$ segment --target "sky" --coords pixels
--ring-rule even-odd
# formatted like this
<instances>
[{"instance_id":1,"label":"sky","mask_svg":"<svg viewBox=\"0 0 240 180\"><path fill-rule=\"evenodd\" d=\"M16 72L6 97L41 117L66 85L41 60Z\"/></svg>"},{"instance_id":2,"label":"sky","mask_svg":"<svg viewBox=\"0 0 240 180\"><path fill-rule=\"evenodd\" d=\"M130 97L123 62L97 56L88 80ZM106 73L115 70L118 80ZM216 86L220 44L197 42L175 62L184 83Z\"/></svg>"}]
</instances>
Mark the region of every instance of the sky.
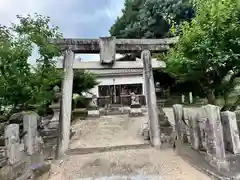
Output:
<instances>
[{"instance_id":1,"label":"sky","mask_svg":"<svg viewBox=\"0 0 240 180\"><path fill-rule=\"evenodd\" d=\"M24 15L37 13L45 16L49 16L53 25L59 26L60 30L63 34L65 38L97 38L101 36L108 36L110 27L115 21L117 17L121 15L121 11L124 5L124 0L0 0L0 24L4 25L8 25L12 22L16 22L16 15ZM85 60L94 60L99 59L99 55L80 55L81 58ZM33 53L32 62L36 57L36 52Z\"/></svg>"}]
</instances>

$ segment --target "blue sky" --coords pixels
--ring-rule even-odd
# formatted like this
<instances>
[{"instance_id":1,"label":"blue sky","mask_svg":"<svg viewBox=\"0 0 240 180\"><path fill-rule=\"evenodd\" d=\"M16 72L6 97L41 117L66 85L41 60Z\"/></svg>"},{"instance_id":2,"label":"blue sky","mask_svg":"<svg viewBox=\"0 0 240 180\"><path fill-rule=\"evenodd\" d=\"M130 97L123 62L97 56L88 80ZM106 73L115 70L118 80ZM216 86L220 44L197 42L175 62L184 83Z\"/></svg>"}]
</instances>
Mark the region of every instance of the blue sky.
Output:
<instances>
[{"instance_id":1,"label":"blue sky","mask_svg":"<svg viewBox=\"0 0 240 180\"><path fill-rule=\"evenodd\" d=\"M114 22L117 16L121 15L121 10L124 5L124 0L0 0L0 24L8 25L11 22L16 22L16 15L25 15L29 14L38 13L45 16L50 16L52 24L59 26L61 31L64 35L64 37L73 38L97 38L101 36L109 36L109 29ZM90 56L82 55L81 58L88 60L99 59L99 55L92 55Z\"/></svg>"}]
</instances>

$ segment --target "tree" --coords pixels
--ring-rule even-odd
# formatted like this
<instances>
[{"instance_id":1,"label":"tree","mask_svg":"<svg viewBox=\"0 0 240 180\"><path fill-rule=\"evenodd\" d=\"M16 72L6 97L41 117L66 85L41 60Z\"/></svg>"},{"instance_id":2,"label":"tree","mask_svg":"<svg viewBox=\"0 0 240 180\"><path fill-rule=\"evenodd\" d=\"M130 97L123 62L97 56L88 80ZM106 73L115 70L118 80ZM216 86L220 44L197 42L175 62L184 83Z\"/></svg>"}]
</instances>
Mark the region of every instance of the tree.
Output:
<instances>
[{"instance_id":1,"label":"tree","mask_svg":"<svg viewBox=\"0 0 240 180\"><path fill-rule=\"evenodd\" d=\"M73 86L73 93L75 93L81 95L82 95L82 92L87 92L90 88L91 90L94 86L98 85L98 82L96 80L96 76L93 74L85 71L79 70L74 73Z\"/></svg>"},{"instance_id":2,"label":"tree","mask_svg":"<svg viewBox=\"0 0 240 180\"><path fill-rule=\"evenodd\" d=\"M194 11L192 6L188 0L126 0L122 16L116 20L115 24L110 28L110 34L119 38L160 38L170 36L169 31L170 27L174 21L175 26L180 24L184 21L189 20L194 16Z\"/></svg>"},{"instance_id":3,"label":"tree","mask_svg":"<svg viewBox=\"0 0 240 180\"><path fill-rule=\"evenodd\" d=\"M27 16L28 17L17 16L20 24L12 24L10 27L0 26L0 34L1 38L0 43L0 79L1 89L0 93L1 99L1 105L6 106L12 106L14 110L17 106L21 106L24 109L31 104L40 104L46 101L52 95L48 88L49 85L55 81L55 78L60 78L60 73L55 73L53 57L61 55L56 45L50 43L51 38L61 38L61 34L58 30L58 27L51 26L49 25L50 19L36 14L35 17ZM40 56L37 60L36 68L32 68L28 61L29 57L31 56L34 46L37 46Z\"/></svg>"},{"instance_id":4,"label":"tree","mask_svg":"<svg viewBox=\"0 0 240 180\"><path fill-rule=\"evenodd\" d=\"M231 70L233 74L233 77L237 77L240 72L240 64L239 60L240 46L240 37L240 13L236 0L226 0L222 1L216 0L195 0L196 10L196 17L190 22L185 22L181 27L181 32L180 39L175 48L171 51L167 65L168 71L184 80L198 81L207 96L209 103L214 104L216 92L222 84L224 78Z\"/></svg>"},{"instance_id":5,"label":"tree","mask_svg":"<svg viewBox=\"0 0 240 180\"><path fill-rule=\"evenodd\" d=\"M73 94L77 94L81 96L83 92L87 92L90 88L91 89L99 83L96 81L96 77L95 74L82 70L76 70L78 71L74 71L73 84ZM50 88L52 88L57 85L59 87L61 87L61 80L59 80Z\"/></svg>"},{"instance_id":6,"label":"tree","mask_svg":"<svg viewBox=\"0 0 240 180\"><path fill-rule=\"evenodd\" d=\"M54 97L53 87L57 84L61 83L63 72L55 68L55 57L62 55L56 44L52 44L52 39L57 39L62 38L62 34L59 31L58 27L50 25L50 18L35 14L34 18L28 15L27 17L17 16L19 23L10 25L10 27L0 26L0 89L1 105L5 107L8 106L12 107L11 113L20 107L19 111L29 109L33 104L36 108L45 106L44 107L52 101ZM81 73L78 82L77 88L83 88L81 89L77 89L78 92L91 88L95 83L94 78L88 74ZM27 62L36 46L40 55L36 62L34 67Z\"/></svg>"}]
</instances>

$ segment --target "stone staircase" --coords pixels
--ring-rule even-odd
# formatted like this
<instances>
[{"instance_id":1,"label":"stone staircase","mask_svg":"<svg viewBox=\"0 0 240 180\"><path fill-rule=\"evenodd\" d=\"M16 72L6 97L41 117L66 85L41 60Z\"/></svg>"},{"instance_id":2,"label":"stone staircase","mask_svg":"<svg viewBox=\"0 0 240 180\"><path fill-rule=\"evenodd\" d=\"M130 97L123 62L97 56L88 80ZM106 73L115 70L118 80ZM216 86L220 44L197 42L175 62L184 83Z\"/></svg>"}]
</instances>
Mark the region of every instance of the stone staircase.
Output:
<instances>
[{"instance_id":1,"label":"stone staircase","mask_svg":"<svg viewBox=\"0 0 240 180\"><path fill-rule=\"evenodd\" d=\"M125 107L124 107L120 104L111 104L108 109L100 109L100 115L115 115L128 114L129 112L129 108Z\"/></svg>"},{"instance_id":2,"label":"stone staircase","mask_svg":"<svg viewBox=\"0 0 240 180\"><path fill-rule=\"evenodd\" d=\"M157 175L151 175L145 176L141 175L138 175L134 176L112 176L106 177L90 178L93 180L163 180L163 178L161 176ZM89 178L81 178L79 179L74 179L77 180L89 180Z\"/></svg>"}]
</instances>

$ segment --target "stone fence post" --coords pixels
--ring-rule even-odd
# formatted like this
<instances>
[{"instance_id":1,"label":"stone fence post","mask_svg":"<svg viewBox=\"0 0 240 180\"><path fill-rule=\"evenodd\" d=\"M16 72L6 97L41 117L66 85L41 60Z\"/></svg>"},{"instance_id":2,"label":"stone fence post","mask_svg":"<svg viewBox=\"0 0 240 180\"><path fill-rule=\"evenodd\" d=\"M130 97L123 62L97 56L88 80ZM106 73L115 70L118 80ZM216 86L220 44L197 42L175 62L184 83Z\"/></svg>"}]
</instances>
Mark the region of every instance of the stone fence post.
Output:
<instances>
[{"instance_id":1,"label":"stone fence post","mask_svg":"<svg viewBox=\"0 0 240 180\"><path fill-rule=\"evenodd\" d=\"M176 105L173 105L173 109L175 124L175 129L177 133L178 139L182 139L180 140L185 141L186 137L186 126L183 121L184 117L184 112L183 105L178 104L174 104Z\"/></svg>"},{"instance_id":2,"label":"stone fence post","mask_svg":"<svg viewBox=\"0 0 240 180\"><path fill-rule=\"evenodd\" d=\"M192 111L192 113L189 117L189 122L188 120L189 127L190 139L191 147L196 150L199 150L200 148L200 135L199 118L199 114L197 113L193 113Z\"/></svg>"},{"instance_id":3,"label":"stone fence post","mask_svg":"<svg viewBox=\"0 0 240 180\"><path fill-rule=\"evenodd\" d=\"M223 128L221 122L220 113L220 109L218 106L210 105L205 105L207 106L203 106L203 112L207 120L205 125L207 136L206 135L207 147L207 159L208 163L218 169L219 171L228 169L228 165L226 159L225 147L224 143L223 134Z\"/></svg>"},{"instance_id":4,"label":"stone fence post","mask_svg":"<svg viewBox=\"0 0 240 180\"><path fill-rule=\"evenodd\" d=\"M240 143L239 132L236 119L236 115L234 112L226 111L225 112L221 112L221 119L223 126L223 131L225 144L225 148L231 152L235 154L240 153Z\"/></svg>"},{"instance_id":5,"label":"stone fence post","mask_svg":"<svg viewBox=\"0 0 240 180\"><path fill-rule=\"evenodd\" d=\"M26 147L28 155L33 155L36 151L37 153L38 148L37 137L38 137L37 130L37 126L39 117L37 113L33 112L27 112L23 117L23 127L26 134L24 137L24 146Z\"/></svg>"},{"instance_id":6,"label":"stone fence post","mask_svg":"<svg viewBox=\"0 0 240 180\"><path fill-rule=\"evenodd\" d=\"M19 124L9 124L11 125L7 125L5 129L5 138L6 154L8 158L8 161L10 165L13 165L21 161L20 147L19 130Z\"/></svg>"}]
</instances>

